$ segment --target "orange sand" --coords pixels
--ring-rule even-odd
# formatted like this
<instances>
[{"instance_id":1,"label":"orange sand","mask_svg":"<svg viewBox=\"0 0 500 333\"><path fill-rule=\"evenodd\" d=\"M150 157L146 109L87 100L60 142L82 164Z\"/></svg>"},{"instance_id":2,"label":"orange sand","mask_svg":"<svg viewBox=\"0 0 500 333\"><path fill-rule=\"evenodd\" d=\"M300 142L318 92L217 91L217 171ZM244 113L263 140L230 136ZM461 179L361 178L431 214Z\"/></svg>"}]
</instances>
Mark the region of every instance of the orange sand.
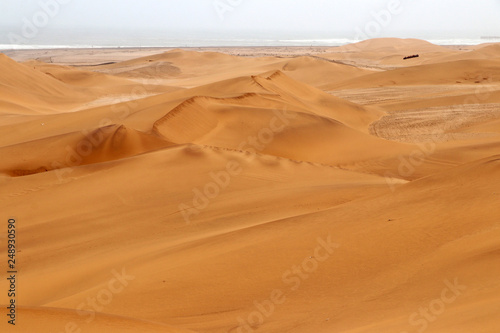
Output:
<instances>
[{"instance_id":1,"label":"orange sand","mask_svg":"<svg viewBox=\"0 0 500 333\"><path fill-rule=\"evenodd\" d=\"M378 39L316 52L251 49L243 50L217 49L206 52L176 49L158 54L127 51L91 51L53 52L52 63L26 59L29 50L0 55L0 175L1 239L7 240L7 219L17 219L17 326L7 324L8 280L0 282L1 332L329 332L358 333L389 332L499 332L500 212L500 45L494 44L460 50L442 47L418 40ZM6 272L7 248L2 245L2 270ZM405 56L418 53L420 58L401 60Z\"/></svg>"}]
</instances>

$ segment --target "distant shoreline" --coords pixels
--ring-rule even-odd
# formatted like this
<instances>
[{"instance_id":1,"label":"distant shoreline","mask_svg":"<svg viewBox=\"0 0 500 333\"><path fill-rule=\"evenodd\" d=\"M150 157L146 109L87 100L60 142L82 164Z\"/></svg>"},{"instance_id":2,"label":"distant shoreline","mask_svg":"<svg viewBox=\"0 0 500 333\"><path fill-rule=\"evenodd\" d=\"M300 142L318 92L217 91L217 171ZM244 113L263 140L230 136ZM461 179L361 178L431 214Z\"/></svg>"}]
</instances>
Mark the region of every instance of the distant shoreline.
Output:
<instances>
[{"instance_id":1,"label":"distant shoreline","mask_svg":"<svg viewBox=\"0 0 500 333\"><path fill-rule=\"evenodd\" d=\"M52 49L40 49L6 50L1 52L17 61L37 60L50 63L69 64L84 66L95 65L111 61L123 61L135 58L148 56L178 49L202 52L218 52L236 56L259 57L267 56L284 57L293 57L307 55L319 55L337 47L325 46L319 47L289 46L285 47L281 46L274 47L266 46L262 47L248 46L243 47L158 47L136 48L82 48Z\"/></svg>"},{"instance_id":2,"label":"distant shoreline","mask_svg":"<svg viewBox=\"0 0 500 333\"><path fill-rule=\"evenodd\" d=\"M137 47L133 46L121 47L112 46L98 47L58 47L36 48L22 48L4 49L0 49L1 53L10 52L33 51L43 51L66 50L93 50L97 51L102 50L138 50L161 49L243 49L266 48L274 49L287 48L300 48L304 49L319 48L336 48L350 44L346 44L344 45L337 45L333 46L325 45L301 46L294 45L286 46L270 46L266 45L252 46L245 46L247 45L239 46L238 45L232 46L161 46L147 46L143 47L139 46ZM446 47L456 47L475 46L468 44L434 44L436 45Z\"/></svg>"},{"instance_id":3,"label":"distant shoreline","mask_svg":"<svg viewBox=\"0 0 500 333\"><path fill-rule=\"evenodd\" d=\"M202 52L218 52L236 56L255 57L263 57L268 56L281 57L314 56L333 51L340 46L244 46L196 47L114 47L92 48L57 48L35 49L0 50L0 52L20 62L31 60L36 60L49 63L68 64L79 66L91 66L109 62L115 62L124 61L135 58L148 56L177 49ZM471 49L472 45L439 45L444 47L459 51L466 51Z\"/></svg>"},{"instance_id":4,"label":"distant shoreline","mask_svg":"<svg viewBox=\"0 0 500 333\"><path fill-rule=\"evenodd\" d=\"M178 48L186 49L199 48L230 48L279 47L333 47L342 46L363 41L355 38L328 38L306 39L292 39L262 39L258 40L250 39L193 39L179 40L159 39L155 41L136 39L131 39L124 43L124 41L96 41L91 39L87 41L64 41L60 40L53 44L41 42L28 45L22 44L17 45L12 43L4 44L0 43L0 50L30 50L37 49L41 50L64 49L151 49ZM440 46L473 45L477 45L490 42L497 42L500 38L496 36L483 36L474 38L405 38L389 37L391 38L411 40L422 40Z\"/></svg>"}]
</instances>

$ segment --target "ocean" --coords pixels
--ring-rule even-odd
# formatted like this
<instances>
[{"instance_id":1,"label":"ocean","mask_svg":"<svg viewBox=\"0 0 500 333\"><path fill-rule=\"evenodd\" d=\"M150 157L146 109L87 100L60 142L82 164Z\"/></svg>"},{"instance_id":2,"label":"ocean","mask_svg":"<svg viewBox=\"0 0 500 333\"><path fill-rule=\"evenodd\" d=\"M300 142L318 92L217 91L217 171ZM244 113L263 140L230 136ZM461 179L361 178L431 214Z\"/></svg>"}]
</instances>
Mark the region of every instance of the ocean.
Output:
<instances>
[{"instance_id":1,"label":"ocean","mask_svg":"<svg viewBox=\"0 0 500 333\"><path fill-rule=\"evenodd\" d=\"M350 37L330 37L323 33L315 35L307 34L302 35L285 33L281 34L251 33L228 34L214 33L185 32L172 34L163 32L109 32L105 35L95 32L77 32L73 31L65 34L60 33L62 32L42 34L31 40L24 39L23 43L11 43L7 34L0 34L0 50L25 49L85 48L121 48L156 47L241 47L264 46L340 46L361 41ZM434 44L441 45L474 45L493 42L500 42L500 38L463 38L437 37L415 37L410 37L424 39Z\"/></svg>"}]
</instances>

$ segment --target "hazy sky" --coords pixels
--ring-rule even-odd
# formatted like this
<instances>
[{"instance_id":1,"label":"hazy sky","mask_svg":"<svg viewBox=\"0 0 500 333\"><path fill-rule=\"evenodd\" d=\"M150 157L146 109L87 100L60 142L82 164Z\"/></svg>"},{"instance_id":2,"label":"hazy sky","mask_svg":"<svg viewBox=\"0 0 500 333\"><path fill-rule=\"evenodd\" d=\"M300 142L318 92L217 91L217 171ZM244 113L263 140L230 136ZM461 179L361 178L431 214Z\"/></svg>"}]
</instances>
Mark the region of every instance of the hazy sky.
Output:
<instances>
[{"instance_id":1,"label":"hazy sky","mask_svg":"<svg viewBox=\"0 0 500 333\"><path fill-rule=\"evenodd\" d=\"M104 36L123 32L123 37L127 36L127 31L161 31L171 35L187 31L206 32L207 39L214 32L232 33L242 31L250 31L255 38L264 37L270 33L287 33L287 37L298 32L322 36L353 38L359 36L363 39L367 37L422 37L431 36L477 37L487 35L500 36L500 0L277 0L0 0L0 44L18 36L30 42L41 36L50 37L51 33L70 34L83 28L88 31L98 31Z\"/></svg>"}]
</instances>

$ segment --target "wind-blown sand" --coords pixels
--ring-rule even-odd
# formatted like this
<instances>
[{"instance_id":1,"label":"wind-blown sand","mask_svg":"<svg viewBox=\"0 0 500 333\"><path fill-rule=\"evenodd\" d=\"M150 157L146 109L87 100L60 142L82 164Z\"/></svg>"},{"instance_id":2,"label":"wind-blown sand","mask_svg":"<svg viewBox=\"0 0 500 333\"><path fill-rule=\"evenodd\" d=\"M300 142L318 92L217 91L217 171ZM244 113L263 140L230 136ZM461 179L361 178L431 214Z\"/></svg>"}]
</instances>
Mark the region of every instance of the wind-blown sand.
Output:
<instances>
[{"instance_id":1,"label":"wind-blown sand","mask_svg":"<svg viewBox=\"0 0 500 333\"><path fill-rule=\"evenodd\" d=\"M35 51L10 51L0 57L0 202L2 221L1 239L7 241L7 219L17 219L17 264L16 327L7 324L8 280L0 282L1 332L339 332L348 333L397 332L466 332L497 333L500 329L500 208L500 45L490 44L462 50L436 46L421 40L377 39L337 48L285 48L166 50L47 50L38 56ZM7 248L2 246L2 274L7 271ZM403 60L405 56L419 53L419 58Z\"/></svg>"}]
</instances>

